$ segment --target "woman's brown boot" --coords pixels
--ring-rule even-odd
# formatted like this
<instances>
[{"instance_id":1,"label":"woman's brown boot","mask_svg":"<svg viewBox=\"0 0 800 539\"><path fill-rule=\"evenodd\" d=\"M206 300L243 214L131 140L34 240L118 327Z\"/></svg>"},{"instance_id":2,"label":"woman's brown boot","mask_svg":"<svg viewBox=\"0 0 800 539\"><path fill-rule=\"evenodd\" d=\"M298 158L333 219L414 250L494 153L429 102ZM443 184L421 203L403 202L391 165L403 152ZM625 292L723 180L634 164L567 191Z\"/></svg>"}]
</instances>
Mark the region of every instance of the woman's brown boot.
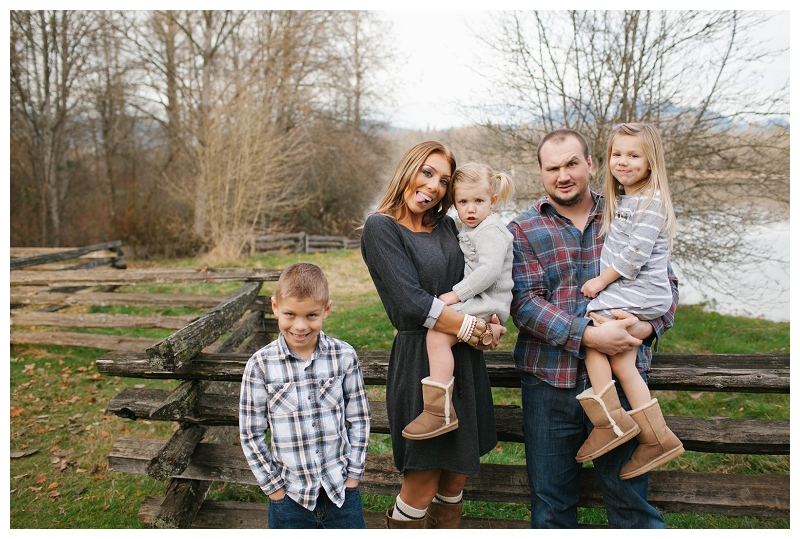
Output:
<instances>
[{"instance_id":1,"label":"woman's brown boot","mask_svg":"<svg viewBox=\"0 0 800 539\"><path fill-rule=\"evenodd\" d=\"M425 529L458 529L461 523L463 502L455 503L441 503L433 501L428 507L425 519Z\"/></svg>"},{"instance_id":2,"label":"woman's brown boot","mask_svg":"<svg viewBox=\"0 0 800 539\"><path fill-rule=\"evenodd\" d=\"M590 420L594 424L594 428L576 455L576 461L581 462L592 460L608 452L631 439L640 432L640 427L621 406L615 387L615 382L612 380L596 395L591 387L576 397Z\"/></svg>"},{"instance_id":3,"label":"woman's brown boot","mask_svg":"<svg viewBox=\"0 0 800 539\"><path fill-rule=\"evenodd\" d=\"M452 391L454 383L454 377L445 385L434 381L427 377L421 380L423 396L423 412L402 431L402 436L409 439L416 440L429 439L454 430L458 427L458 420L452 405Z\"/></svg>"},{"instance_id":4,"label":"woman's brown boot","mask_svg":"<svg viewBox=\"0 0 800 539\"><path fill-rule=\"evenodd\" d=\"M384 524L387 529L424 529L427 519L427 515L425 518L412 520L401 520L392 518L393 512L393 508L391 508L386 510L384 521Z\"/></svg>"},{"instance_id":5,"label":"woman's brown boot","mask_svg":"<svg viewBox=\"0 0 800 539\"><path fill-rule=\"evenodd\" d=\"M629 479L645 473L656 467L666 463L684 453L684 448L682 443L678 438L667 426L659 405L657 399L652 399L649 403L630 412L631 416L639 426L641 431L637 438L639 444L628 463L623 466L620 475L620 479Z\"/></svg>"}]
</instances>

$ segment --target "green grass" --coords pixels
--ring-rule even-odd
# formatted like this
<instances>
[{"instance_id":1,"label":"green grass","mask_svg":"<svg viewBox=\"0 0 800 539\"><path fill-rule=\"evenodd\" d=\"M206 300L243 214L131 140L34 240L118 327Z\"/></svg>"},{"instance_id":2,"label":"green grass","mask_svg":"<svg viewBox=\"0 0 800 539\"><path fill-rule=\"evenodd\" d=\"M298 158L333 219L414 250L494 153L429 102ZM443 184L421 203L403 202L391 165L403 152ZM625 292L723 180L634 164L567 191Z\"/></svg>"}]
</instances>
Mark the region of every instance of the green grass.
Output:
<instances>
[{"instance_id":1,"label":"green grass","mask_svg":"<svg viewBox=\"0 0 800 539\"><path fill-rule=\"evenodd\" d=\"M96 349L43 346L11 345L9 368L10 396L10 528L142 528L136 516L141 500L147 495L163 495L166 483L138 475L109 472L106 459L114 440L123 437L167 439L176 425L156 421L130 420L104 414L108 400L126 387L174 388L178 382L104 377L95 372L94 363L104 352ZM328 276L334 306L324 328L327 333L350 342L357 349L390 349L394 334L357 251L339 251L323 254L263 256L232 264L237 266L281 269L299 260L319 264ZM723 316L705 311L699 306L679 306L673 327L659 343L659 353L789 353L789 324ZM666 414L706 417L789 419L790 395L696 392L655 392ZM789 456L722 455L687 452L666 467L701 472L789 474ZM668 528L741 529L789 528L789 520L721 517L716 515L666 514ZM202 284L124 287L126 292L154 293L233 294L242 283ZM528 505L465 501L465 515L528 520ZM208 499L267 502L257 487L228 483L214 483ZM503 442L481 460L487 463L525 465L523 444ZM118 314L201 314L199 310L178 308L158 309L134 307L73 308L74 312L100 312ZM129 262L129 267L196 267L204 265L191 259L138 262ZM493 392L495 403L520 405L519 389L495 388ZM579 509L579 521L584 524L606 524L604 510ZM382 511L392 505L394 497L364 495L365 508ZM372 434L370 452L380 454L392 451L388 435ZM170 333L164 330L107 330L115 334L164 337ZM509 320L500 349L511 350L518 332ZM382 399L383 387L370 387L370 398ZM274 292L274 283L265 283L262 294ZM29 456L14 457L35 450Z\"/></svg>"}]
</instances>

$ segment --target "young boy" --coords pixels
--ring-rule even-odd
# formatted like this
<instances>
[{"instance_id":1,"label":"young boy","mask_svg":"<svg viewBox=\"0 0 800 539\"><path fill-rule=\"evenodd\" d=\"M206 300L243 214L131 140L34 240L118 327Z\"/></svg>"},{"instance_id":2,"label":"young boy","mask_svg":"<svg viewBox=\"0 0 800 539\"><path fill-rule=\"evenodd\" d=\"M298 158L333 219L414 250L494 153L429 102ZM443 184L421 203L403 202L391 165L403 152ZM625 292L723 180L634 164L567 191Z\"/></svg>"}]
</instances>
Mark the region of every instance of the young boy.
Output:
<instances>
[{"instance_id":1,"label":"young boy","mask_svg":"<svg viewBox=\"0 0 800 539\"><path fill-rule=\"evenodd\" d=\"M363 474L369 439L369 407L358 357L352 345L325 335L321 328L330 311L327 280L323 272L314 264L296 263L282 273L271 301L273 312L278 319L280 334L277 339L254 354L245 366L240 397L240 439L248 463L260 487L270 500L268 512L269 528L365 528L358 484ZM271 449L267 442L267 429L271 430Z\"/></svg>"}]
</instances>

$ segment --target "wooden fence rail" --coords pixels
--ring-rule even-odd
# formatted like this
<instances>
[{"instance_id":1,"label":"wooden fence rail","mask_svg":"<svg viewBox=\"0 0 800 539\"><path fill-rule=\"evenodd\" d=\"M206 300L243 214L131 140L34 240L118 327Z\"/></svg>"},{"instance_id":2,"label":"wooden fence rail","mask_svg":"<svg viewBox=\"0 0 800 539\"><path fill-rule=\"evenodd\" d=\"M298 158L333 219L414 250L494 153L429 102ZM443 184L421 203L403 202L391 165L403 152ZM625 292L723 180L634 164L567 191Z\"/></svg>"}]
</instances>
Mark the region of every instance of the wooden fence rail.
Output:
<instances>
[{"instance_id":1,"label":"wooden fence rail","mask_svg":"<svg viewBox=\"0 0 800 539\"><path fill-rule=\"evenodd\" d=\"M339 236L330 236L310 235L303 232L298 233L265 235L257 235L250 244L250 256L258 253L280 251L295 253L325 252L331 250L359 248L360 240Z\"/></svg>"}]
</instances>

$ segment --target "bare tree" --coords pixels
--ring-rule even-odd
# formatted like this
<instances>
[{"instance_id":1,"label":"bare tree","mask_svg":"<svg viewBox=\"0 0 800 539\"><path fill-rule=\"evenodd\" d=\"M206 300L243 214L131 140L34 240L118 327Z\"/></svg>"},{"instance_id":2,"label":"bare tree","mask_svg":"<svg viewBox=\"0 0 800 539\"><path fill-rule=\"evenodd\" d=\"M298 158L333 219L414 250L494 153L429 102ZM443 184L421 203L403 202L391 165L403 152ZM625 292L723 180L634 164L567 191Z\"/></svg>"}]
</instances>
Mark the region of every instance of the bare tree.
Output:
<instances>
[{"instance_id":1,"label":"bare tree","mask_svg":"<svg viewBox=\"0 0 800 539\"><path fill-rule=\"evenodd\" d=\"M562 126L582 132L590 144L597 178L604 178L605 140L613 124L638 120L657 124L665 141L670 184L681 228L674 255L686 275L713 287L709 276L717 264L750 261L769 256L767 249L744 250L746 231L753 225L786 218L788 207L788 75L785 87L769 89L760 84L757 68L782 51L770 49L756 39L754 31L769 18L764 12L706 11L580 11L500 13L494 29L478 34L493 53L493 68L485 72L498 90L493 99L471 109L480 116L479 122L493 135L496 149L504 147L523 169L535 170L537 144L544 134Z\"/></svg>"},{"instance_id":2,"label":"bare tree","mask_svg":"<svg viewBox=\"0 0 800 539\"><path fill-rule=\"evenodd\" d=\"M80 82L84 76L95 29L95 15L90 12L56 11L11 11L11 45L10 62L12 135L27 156L27 168L38 187L40 196L41 244L61 244L63 204L69 192L70 176L66 161L70 146L73 120L82 107Z\"/></svg>"}]
</instances>

